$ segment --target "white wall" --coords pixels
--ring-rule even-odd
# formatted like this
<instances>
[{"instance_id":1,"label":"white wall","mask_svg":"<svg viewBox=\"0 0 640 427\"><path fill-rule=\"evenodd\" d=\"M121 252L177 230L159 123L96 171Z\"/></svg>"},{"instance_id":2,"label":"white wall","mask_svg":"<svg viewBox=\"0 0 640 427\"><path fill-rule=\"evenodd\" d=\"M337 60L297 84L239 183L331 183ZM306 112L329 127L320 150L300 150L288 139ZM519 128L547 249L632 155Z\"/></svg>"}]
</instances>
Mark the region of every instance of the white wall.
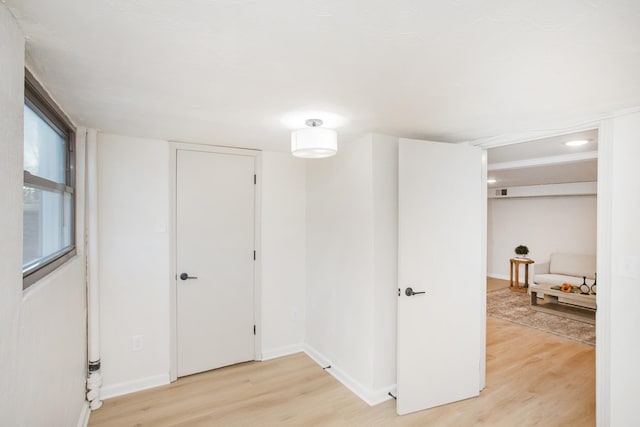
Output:
<instances>
[{"instance_id":1,"label":"white wall","mask_svg":"<svg viewBox=\"0 0 640 427\"><path fill-rule=\"evenodd\" d=\"M613 119L613 127L612 194L611 273L611 285L610 289L611 305L610 365L611 369L610 382L611 426L640 426L640 409L637 404L640 393L640 369L637 362L640 358L640 345L638 329L640 322L640 313L637 296L640 290L640 193L640 170L637 163L640 158L640 114L635 114Z\"/></svg>"},{"instance_id":2,"label":"white wall","mask_svg":"<svg viewBox=\"0 0 640 427\"><path fill-rule=\"evenodd\" d=\"M395 385L395 310L397 286L397 185L392 184L397 177L397 139L367 135L359 139L342 145L337 156L319 161L310 161L307 165L307 307L306 344L332 365L331 370L369 401L378 399L379 389Z\"/></svg>"},{"instance_id":3,"label":"white wall","mask_svg":"<svg viewBox=\"0 0 640 427\"><path fill-rule=\"evenodd\" d=\"M343 145L335 157L318 161L309 161L307 167L307 309L306 343L331 360L332 366L337 366L363 385L371 387L373 383L372 361L373 343L373 214L372 159L371 136Z\"/></svg>"},{"instance_id":4,"label":"white wall","mask_svg":"<svg viewBox=\"0 0 640 427\"><path fill-rule=\"evenodd\" d=\"M86 324L84 270L84 258L81 247L78 255L62 267L30 287L27 292L22 292L22 186L23 164L24 38L16 23L4 4L0 4L0 68L2 75L0 82L0 184L0 199L3 204L0 210L0 228L2 237L0 241L0 426L75 426L85 409L86 341ZM79 185L77 196L79 203L77 215L81 226L83 216L83 186ZM78 182L83 180L82 158L78 158ZM79 226L77 241L83 242L82 227Z\"/></svg>"},{"instance_id":5,"label":"white wall","mask_svg":"<svg viewBox=\"0 0 640 427\"><path fill-rule=\"evenodd\" d=\"M294 158L288 153L262 152L262 222L261 249L259 253L262 269L261 274L262 304L261 309L262 323L262 353L264 359L302 350L304 341L305 308L306 248L306 195L306 168L304 160Z\"/></svg>"},{"instance_id":6,"label":"white wall","mask_svg":"<svg viewBox=\"0 0 640 427\"><path fill-rule=\"evenodd\" d=\"M100 277L100 339L103 381L103 395L107 397L169 381L169 251L168 217L169 209L169 149L166 141L126 137L100 133L98 137L98 186ZM132 351L132 336L142 336L144 348L140 351Z\"/></svg>"},{"instance_id":7,"label":"white wall","mask_svg":"<svg viewBox=\"0 0 640 427\"><path fill-rule=\"evenodd\" d=\"M538 263L548 262L552 252L596 254L597 206L596 196L560 196L556 197L540 197L493 199L488 199L488 275L498 277L509 277L509 259L515 257L514 248L521 244L527 245L530 251L528 256Z\"/></svg>"},{"instance_id":8,"label":"white wall","mask_svg":"<svg viewBox=\"0 0 640 427\"><path fill-rule=\"evenodd\" d=\"M167 141L127 137L102 133L98 138L99 177L101 323L101 339L103 386L103 396L109 397L169 382L170 368L170 324L169 301L170 284L169 187L169 145ZM302 349L305 317L304 283L305 273L305 164L280 153L263 153L262 168L262 246L259 252L262 271L261 296L262 345L264 356L271 357ZM131 351L132 336L143 336L143 350ZM296 310L296 320L291 319Z\"/></svg>"},{"instance_id":9,"label":"white wall","mask_svg":"<svg viewBox=\"0 0 640 427\"><path fill-rule=\"evenodd\" d=\"M397 291L398 287L398 270L397 266L398 246L398 138L373 134L373 190L374 240L374 308L373 389L379 389L396 383Z\"/></svg>"}]
</instances>

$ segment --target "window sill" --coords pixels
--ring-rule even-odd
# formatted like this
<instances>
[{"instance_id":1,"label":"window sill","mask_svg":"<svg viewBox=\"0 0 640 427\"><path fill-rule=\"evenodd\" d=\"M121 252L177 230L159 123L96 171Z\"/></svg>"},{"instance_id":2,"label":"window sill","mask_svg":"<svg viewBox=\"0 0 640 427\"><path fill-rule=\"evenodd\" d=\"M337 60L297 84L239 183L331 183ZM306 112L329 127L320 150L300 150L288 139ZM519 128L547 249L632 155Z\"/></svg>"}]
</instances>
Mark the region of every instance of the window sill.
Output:
<instances>
[{"instance_id":1,"label":"window sill","mask_svg":"<svg viewBox=\"0 0 640 427\"><path fill-rule=\"evenodd\" d=\"M71 275L73 270L79 268L84 269L84 256L80 254L76 254L65 263L35 282L23 291L23 302L33 297L48 287L51 283L66 279L66 276ZM85 277L83 273L81 277Z\"/></svg>"}]
</instances>

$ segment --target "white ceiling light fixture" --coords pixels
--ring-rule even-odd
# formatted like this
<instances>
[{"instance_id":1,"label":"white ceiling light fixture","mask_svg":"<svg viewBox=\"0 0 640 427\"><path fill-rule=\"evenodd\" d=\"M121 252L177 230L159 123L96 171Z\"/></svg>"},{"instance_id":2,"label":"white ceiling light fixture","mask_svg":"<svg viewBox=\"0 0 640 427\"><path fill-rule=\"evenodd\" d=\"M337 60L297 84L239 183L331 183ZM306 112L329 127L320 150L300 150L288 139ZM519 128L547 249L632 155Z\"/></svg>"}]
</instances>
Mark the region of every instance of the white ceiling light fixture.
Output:
<instances>
[{"instance_id":1,"label":"white ceiling light fixture","mask_svg":"<svg viewBox=\"0 0 640 427\"><path fill-rule=\"evenodd\" d=\"M588 140L575 140L571 141L565 142L565 145L573 147L577 146L581 146L586 144L590 141Z\"/></svg>"},{"instance_id":2,"label":"white ceiling light fixture","mask_svg":"<svg viewBox=\"0 0 640 427\"><path fill-rule=\"evenodd\" d=\"M294 156L302 158L323 158L332 156L337 153L337 132L333 129L321 128L323 121L319 119L309 119L304 123L309 127L295 130L291 134L291 151Z\"/></svg>"},{"instance_id":3,"label":"white ceiling light fixture","mask_svg":"<svg viewBox=\"0 0 640 427\"><path fill-rule=\"evenodd\" d=\"M497 181L496 179L490 178L488 180L487 178L487 183L490 184L496 183Z\"/></svg>"}]
</instances>

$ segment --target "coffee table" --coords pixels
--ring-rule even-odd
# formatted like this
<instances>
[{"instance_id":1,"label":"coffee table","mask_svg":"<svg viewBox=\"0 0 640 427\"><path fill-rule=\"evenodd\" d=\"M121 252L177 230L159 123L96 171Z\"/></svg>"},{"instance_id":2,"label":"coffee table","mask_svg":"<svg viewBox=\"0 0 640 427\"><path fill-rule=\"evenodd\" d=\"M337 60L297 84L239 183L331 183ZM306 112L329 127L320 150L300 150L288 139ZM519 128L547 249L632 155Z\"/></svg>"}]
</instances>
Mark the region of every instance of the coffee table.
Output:
<instances>
[{"instance_id":1,"label":"coffee table","mask_svg":"<svg viewBox=\"0 0 640 427\"><path fill-rule=\"evenodd\" d=\"M596 302L596 294L566 293L555 289L551 289L552 285L540 284L531 284L529 288L531 296L531 308L535 310L552 314L592 324L595 324ZM538 302L538 296L544 296L544 302Z\"/></svg>"}]
</instances>

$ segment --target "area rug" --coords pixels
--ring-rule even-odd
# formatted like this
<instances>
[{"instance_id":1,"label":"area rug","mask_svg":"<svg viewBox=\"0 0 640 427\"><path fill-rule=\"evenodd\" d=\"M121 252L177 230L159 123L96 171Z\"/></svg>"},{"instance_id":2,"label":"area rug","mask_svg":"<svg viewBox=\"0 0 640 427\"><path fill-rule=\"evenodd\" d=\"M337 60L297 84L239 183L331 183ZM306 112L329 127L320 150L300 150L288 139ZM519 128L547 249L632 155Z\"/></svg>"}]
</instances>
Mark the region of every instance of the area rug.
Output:
<instances>
[{"instance_id":1,"label":"area rug","mask_svg":"<svg viewBox=\"0 0 640 427\"><path fill-rule=\"evenodd\" d=\"M530 306L530 296L526 293L513 292L507 288L487 292L487 315L554 334L582 343L595 346L595 325L590 324L546 313L533 310Z\"/></svg>"}]
</instances>

